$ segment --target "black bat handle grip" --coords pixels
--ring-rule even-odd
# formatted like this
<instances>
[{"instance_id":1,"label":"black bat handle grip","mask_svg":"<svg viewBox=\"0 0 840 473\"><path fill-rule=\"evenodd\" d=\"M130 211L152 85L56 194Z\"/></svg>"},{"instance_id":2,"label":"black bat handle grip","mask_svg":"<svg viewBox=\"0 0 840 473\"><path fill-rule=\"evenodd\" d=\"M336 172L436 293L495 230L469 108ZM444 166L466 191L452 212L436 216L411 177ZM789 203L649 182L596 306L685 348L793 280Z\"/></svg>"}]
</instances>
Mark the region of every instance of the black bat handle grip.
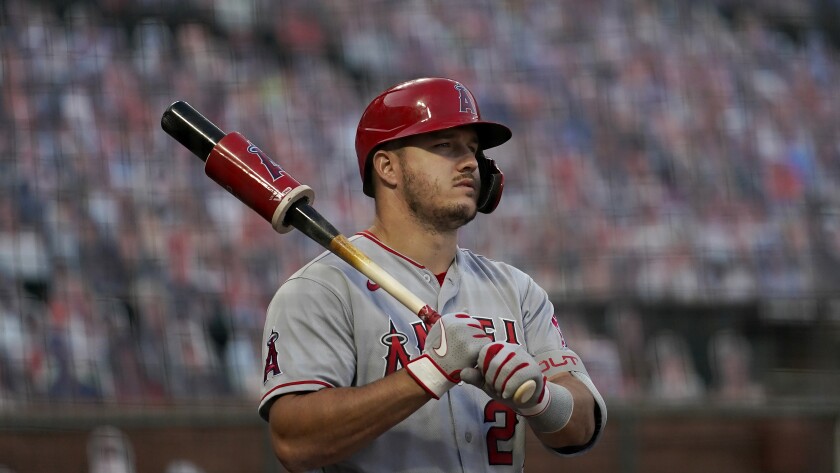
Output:
<instances>
[{"instance_id":1,"label":"black bat handle grip","mask_svg":"<svg viewBox=\"0 0 840 473\"><path fill-rule=\"evenodd\" d=\"M184 101L176 101L166 109L161 119L161 125L163 130L205 162L214 147L225 135L223 131Z\"/></svg>"}]
</instances>

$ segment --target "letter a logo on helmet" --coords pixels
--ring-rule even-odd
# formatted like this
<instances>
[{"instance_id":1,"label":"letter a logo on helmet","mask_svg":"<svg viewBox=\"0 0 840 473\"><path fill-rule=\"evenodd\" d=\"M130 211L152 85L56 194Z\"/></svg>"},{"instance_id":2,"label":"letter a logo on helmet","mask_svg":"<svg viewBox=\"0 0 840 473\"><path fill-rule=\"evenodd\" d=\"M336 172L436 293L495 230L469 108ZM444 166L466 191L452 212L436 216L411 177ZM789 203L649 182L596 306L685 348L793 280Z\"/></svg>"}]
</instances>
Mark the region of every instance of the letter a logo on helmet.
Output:
<instances>
[{"instance_id":1,"label":"letter a logo on helmet","mask_svg":"<svg viewBox=\"0 0 840 473\"><path fill-rule=\"evenodd\" d=\"M459 83L456 83L455 88L459 91L460 97L460 112L470 113L474 115L479 114L473 102L472 97L466 87Z\"/></svg>"},{"instance_id":2,"label":"letter a logo on helmet","mask_svg":"<svg viewBox=\"0 0 840 473\"><path fill-rule=\"evenodd\" d=\"M374 98L362 115L357 129L355 144L360 174L362 179L364 194L373 197L373 188L370 177L370 159L379 147L394 140L415 135L468 125L473 127L478 136L480 150L477 154L481 184L478 210L489 214L499 202L503 185L503 176L493 161L484 157L483 150L498 146L509 140L512 134L509 128L501 124L482 120L477 102L467 87L453 80L444 78L422 78L395 85Z\"/></svg>"}]
</instances>

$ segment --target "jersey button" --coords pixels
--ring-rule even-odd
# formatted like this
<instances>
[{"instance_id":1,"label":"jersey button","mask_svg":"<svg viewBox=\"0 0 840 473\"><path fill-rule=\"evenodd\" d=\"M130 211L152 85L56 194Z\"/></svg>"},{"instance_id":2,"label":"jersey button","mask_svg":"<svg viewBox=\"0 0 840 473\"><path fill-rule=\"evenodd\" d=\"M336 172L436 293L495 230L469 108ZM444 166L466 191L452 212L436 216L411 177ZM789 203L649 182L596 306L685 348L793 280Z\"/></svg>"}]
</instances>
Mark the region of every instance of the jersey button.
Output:
<instances>
[{"instance_id":1,"label":"jersey button","mask_svg":"<svg viewBox=\"0 0 840 473\"><path fill-rule=\"evenodd\" d=\"M465 435L465 438L468 443L470 443L472 439L472 434L469 432L468 431Z\"/></svg>"},{"instance_id":2,"label":"jersey button","mask_svg":"<svg viewBox=\"0 0 840 473\"><path fill-rule=\"evenodd\" d=\"M430 282L431 280L431 276L427 273L426 272L423 276L426 282Z\"/></svg>"}]
</instances>

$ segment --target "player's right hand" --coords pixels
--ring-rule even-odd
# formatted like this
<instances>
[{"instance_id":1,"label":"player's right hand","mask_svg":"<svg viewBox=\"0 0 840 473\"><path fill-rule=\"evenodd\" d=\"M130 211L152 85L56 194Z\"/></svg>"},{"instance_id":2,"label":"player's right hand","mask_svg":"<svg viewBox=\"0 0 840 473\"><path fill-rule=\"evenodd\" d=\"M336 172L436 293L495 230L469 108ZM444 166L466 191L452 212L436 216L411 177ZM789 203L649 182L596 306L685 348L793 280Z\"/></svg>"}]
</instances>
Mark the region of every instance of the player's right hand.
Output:
<instances>
[{"instance_id":1,"label":"player's right hand","mask_svg":"<svg viewBox=\"0 0 840 473\"><path fill-rule=\"evenodd\" d=\"M561 430L568 422L574 408L574 397L566 387L547 381L534 357L521 345L503 342L494 342L484 347L479 354L477 368L464 369L461 374L463 381L481 388L492 398L510 407L519 414L527 418L530 425L537 432L555 432ZM516 391L530 381L534 382L535 389L529 397L516 401Z\"/></svg>"},{"instance_id":2,"label":"player's right hand","mask_svg":"<svg viewBox=\"0 0 840 473\"><path fill-rule=\"evenodd\" d=\"M543 408L548 399L544 397L544 392L546 381L537 362L526 350L523 346L517 344L501 342L494 342L484 347L479 354L477 368L465 370L462 374L463 381L483 389L488 395L512 408L521 414L526 415L538 408ZM513 396L528 381L533 382L534 392L522 400L522 404L515 404Z\"/></svg>"},{"instance_id":3,"label":"player's right hand","mask_svg":"<svg viewBox=\"0 0 840 473\"><path fill-rule=\"evenodd\" d=\"M479 352L493 340L475 319L464 313L450 313L442 316L432 327L426 337L423 354L406 365L406 369L420 386L436 399L460 381L460 370L476 366Z\"/></svg>"}]
</instances>

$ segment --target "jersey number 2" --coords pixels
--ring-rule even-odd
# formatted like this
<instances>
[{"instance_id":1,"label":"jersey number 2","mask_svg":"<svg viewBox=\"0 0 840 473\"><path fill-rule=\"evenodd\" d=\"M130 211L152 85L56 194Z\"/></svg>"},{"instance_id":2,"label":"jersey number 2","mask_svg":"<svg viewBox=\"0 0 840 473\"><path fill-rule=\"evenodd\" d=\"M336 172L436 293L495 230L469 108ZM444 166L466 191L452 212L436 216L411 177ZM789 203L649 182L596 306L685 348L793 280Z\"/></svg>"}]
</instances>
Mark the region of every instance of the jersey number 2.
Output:
<instances>
[{"instance_id":1,"label":"jersey number 2","mask_svg":"<svg viewBox=\"0 0 840 473\"><path fill-rule=\"evenodd\" d=\"M511 440L515 433L515 428L518 421L516 414L512 409L497 401L491 400L485 405L484 412L484 421L495 423L489 429L486 436L486 443L488 455L488 460L490 465L513 465L513 454L512 447L508 450L503 450L500 446L501 443Z\"/></svg>"}]
</instances>

